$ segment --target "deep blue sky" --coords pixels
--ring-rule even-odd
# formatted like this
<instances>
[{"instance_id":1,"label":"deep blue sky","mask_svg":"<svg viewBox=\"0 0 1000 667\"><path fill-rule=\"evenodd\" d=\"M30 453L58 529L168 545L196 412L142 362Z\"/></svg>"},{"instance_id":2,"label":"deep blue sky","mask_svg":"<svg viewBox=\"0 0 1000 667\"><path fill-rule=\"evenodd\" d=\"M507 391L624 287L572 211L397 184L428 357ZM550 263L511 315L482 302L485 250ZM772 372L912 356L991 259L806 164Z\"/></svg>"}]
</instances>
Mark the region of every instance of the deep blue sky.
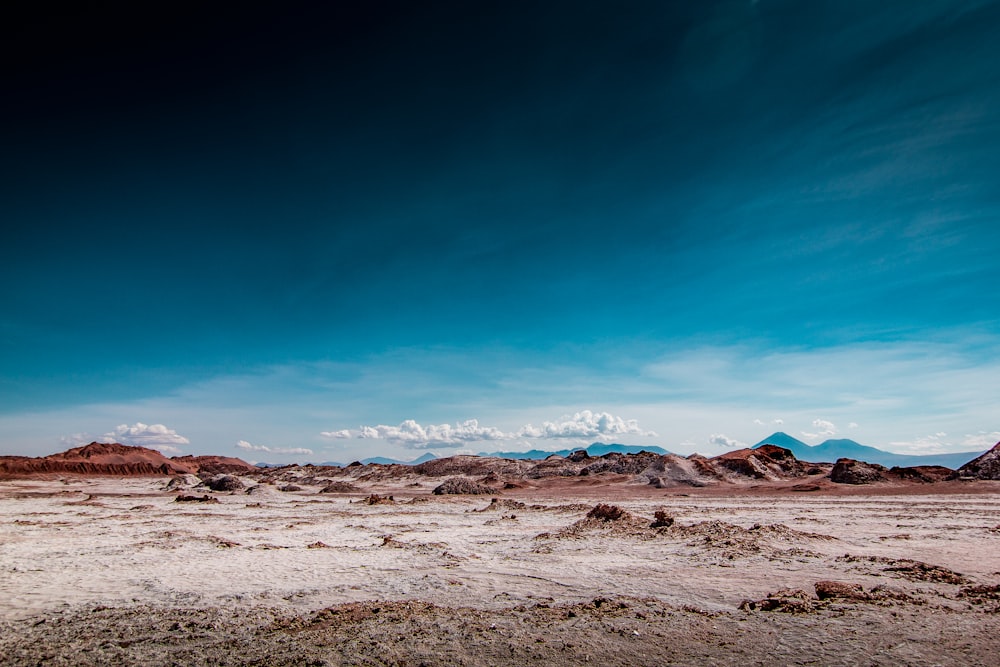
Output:
<instances>
[{"instance_id":1,"label":"deep blue sky","mask_svg":"<svg viewBox=\"0 0 1000 667\"><path fill-rule=\"evenodd\" d=\"M507 449L613 439L709 453L782 429L812 442L833 434L900 451L970 450L1000 440L1000 367L1000 2L437 2L369 2L319 10L310 3L252 4L234 14L180 7L25 17L5 25L0 164L0 453L44 454L78 440L109 438L171 447L186 453L231 453L239 441L247 458L319 460L406 452Z\"/></svg>"}]
</instances>

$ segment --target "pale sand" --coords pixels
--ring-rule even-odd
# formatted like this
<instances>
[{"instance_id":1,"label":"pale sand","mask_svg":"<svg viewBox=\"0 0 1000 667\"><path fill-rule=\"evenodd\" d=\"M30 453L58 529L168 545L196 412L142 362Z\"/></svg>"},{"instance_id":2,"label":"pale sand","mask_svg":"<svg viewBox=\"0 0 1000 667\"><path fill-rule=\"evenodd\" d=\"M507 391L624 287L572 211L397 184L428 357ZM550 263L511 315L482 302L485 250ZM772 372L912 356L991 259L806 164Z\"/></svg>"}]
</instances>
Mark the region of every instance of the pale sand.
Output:
<instances>
[{"instance_id":1,"label":"pale sand","mask_svg":"<svg viewBox=\"0 0 1000 667\"><path fill-rule=\"evenodd\" d=\"M267 623L269 637L291 621L333 605L366 600L422 601L444 608L421 612L436 623L442 637L479 613L492 624L541 612L533 606L590 605L595 598L626 598L658 608L669 622L680 639L718 643L705 657L721 664L758 644L764 657L778 649L747 640L747 633L798 633L794 646L841 641L863 656L867 642L891 641L879 623L893 624L904 636L871 664L994 664L1000 626L1000 599L971 600L960 595L963 586L1000 584L1000 495L819 496L810 494L726 497L643 492L628 500L617 490L615 504L650 521L658 508L675 518L675 527L657 533L642 526L636 535L608 526L566 533L596 502L593 488L584 499L537 490L502 496L529 507L490 507L490 497L431 497L427 488L395 493L396 504L367 505L363 495L318 494L313 486L290 494L268 485L256 493L216 494L219 504L177 503L161 479L99 479L0 482L0 616L13 633L55 618L72 619L73 636L38 632L7 640L11 664L28 664L50 649L56 663L75 664L69 647L87 639L87 623L121 625L132 610L154 627L156 614L219 614L218 639L239 644L224 628ZM880 585L913 599L913 603L848 603L805 615L736 611L743 600L758 600L781 588L809 591L821 580L856 582L868 589ZM890 570L894 559L914 559L961 573L966 582L924 581ZM457 657L430 651L425 663L494 664L504 661L486 636L480 652ZM641 659L594 636L590 652L613 662L645 664ZM629 624L632 639L648 635L657 627L653 610ZM561 660L540 653L536 660L572 663L590 655L586 636ZM840 664L851 651L827 647L812 664ZM91 657L75 654L80 664L98 664L115 656ZM189 654L190 661L218 662L219 654ZM406 663L417 647L390 659L383 664ZM562 626L550 628L541 642L569 631ZM519 639L512 634L509 643L529 641L533 620ZM747 530L699 523L719 520ZM697 654L669 654L681 663ZM126 664L136 659L123 653L114 659ZM250 612L257 621L236 618ZM533 659L530 653L509 661ZM282 663L277 652L268 661Z\"/></svg>"}]
</instances>

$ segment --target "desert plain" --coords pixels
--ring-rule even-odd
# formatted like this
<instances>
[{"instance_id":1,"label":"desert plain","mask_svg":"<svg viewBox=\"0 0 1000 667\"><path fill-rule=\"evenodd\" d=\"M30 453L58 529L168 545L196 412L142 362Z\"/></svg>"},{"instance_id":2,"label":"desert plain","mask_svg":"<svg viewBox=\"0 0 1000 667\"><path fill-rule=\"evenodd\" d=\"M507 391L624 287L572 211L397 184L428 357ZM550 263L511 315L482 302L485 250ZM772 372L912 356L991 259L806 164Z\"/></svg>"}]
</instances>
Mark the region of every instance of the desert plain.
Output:
<instances>
[{"instance_id":1,"label":"desert plain","mask_svg":"<svg viewBox=\"0 0 1000 667\"><path fill-rule=\"evenodd\" d=\"M310 467L229 475L231 490L213 491L195 476L57 476L0 480L0 663L7 665L157 664L368 665L614 664L619 665L996 665L1000 650L1000 481L946 482L928 485L781 487L749 484L699 488L657 488L622 475L541 480L478 495L432 494L442 480L416 474L365 475L363 466L326 476Z\"/></svg>"}]
</instances>

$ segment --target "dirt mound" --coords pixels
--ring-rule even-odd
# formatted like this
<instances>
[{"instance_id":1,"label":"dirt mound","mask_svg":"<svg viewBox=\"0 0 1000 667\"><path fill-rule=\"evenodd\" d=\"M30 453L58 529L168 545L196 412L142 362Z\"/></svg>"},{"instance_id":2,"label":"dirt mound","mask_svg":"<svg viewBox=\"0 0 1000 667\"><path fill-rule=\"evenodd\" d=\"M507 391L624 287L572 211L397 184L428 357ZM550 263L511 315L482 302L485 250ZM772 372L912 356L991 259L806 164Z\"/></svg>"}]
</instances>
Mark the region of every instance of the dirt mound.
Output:
<instances>
[{"instance_id":1,"label":"dirt mound","mask_svg":"<svg viewBox=\"0 0 1000 667\"><path fill-rule=\"evenodd\" d=\"M863 565L871 564L884 565L880 572L889 573L913 581L954 584L962 584L967 583L967 578L963 575L944 567L910 559L896 559L878 556L857 556L847 554L837 558L837 562L857 563Z\"/></svg>"},{"instance_id":2,"label":"dirt mound","mask_svg":"<svg viewBox=\"0 0 1000 667\"><path fill-rule=\"evenodd\" d=\"M477 512L500 511L507 510L523 510L527 509L527 505L522 502L510 499L492 498L490 503L487 507L471 511Z\"/></svg>"},{"instance_id":3,"label":"dirt mound","mask_svg":"<svg viewBox=\"0 0 1000 667\"><path fill-rule=\"evenodd\" d=\"M883 466L876 464L872 464L847 458L841 458L835 464L830 474L831 481L842 484L852 484L856 485L887 481L887 469Z\"/></svg>"},{"instance_id":4,"label":"dirt mound","mask_svg":"<svg viewBox=\"0 0 1000 667\"><path fill-rule=\"evenodd\" d=\"M589 510L586 516L560 531L555 536L560 538L571 537L580 537L589 533L600 532L623 536L638 536L649 532L651 521L634 515L615 505L599 504Z\"/></svg>"},{"instance_id":5,"label":"dirt mound","mask_svg":"<svg viewBox=\"0 0 1000 667\"><path fill-rule=\"evenodd\" d=\"M993 448L975 459L960 467L957 472L958 477L969 477L984 480L1000 480L1000 443L997 443Z\"/></svg>"},{"instance_id":6,"label":"dirt mound","mask_svg":"<svg viewBox=\"0 0 1000 667\"><path fill-rule=\"evenodd\" d=\"M465 478L457 477L453 477L446 480L431 492L436 495L457 495L461 494L478 495L485 495L498 493L498 489Z\"/></svg>"}]
</instances>

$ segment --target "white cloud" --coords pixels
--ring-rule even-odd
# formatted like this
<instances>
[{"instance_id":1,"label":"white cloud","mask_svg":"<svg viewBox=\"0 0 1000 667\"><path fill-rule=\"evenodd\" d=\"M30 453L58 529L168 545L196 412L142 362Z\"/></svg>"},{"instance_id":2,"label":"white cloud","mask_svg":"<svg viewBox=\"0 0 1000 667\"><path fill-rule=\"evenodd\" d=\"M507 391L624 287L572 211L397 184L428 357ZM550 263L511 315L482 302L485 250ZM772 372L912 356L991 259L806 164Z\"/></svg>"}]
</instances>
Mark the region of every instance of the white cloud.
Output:
<instances>
[{"instance_id":1,"label":"white cloud","mask_svg":"<svg viewBox=\"0 0 1000 667\"><path fill-rule=\"evenodd\" d=\"M812 426L819 430L814 433L812 432L802 431L801 434L808 439L818 439L823 437L828 438L838 433L838 430L834 423L827 420L819 419L813 419Z\"/></svg>"},{"instance_id":2,"label":"white cloud","mask_svg":"<svg viewBox=\"0 0 1000 667\"><path fill-rule=\"evenodd\" d=\"M305 448L271 447L263 445L254 445L244 440L240 440L236 443L235 447L244 451L257 452L263 452L281 455L313 455L313 450Z\"/></svg>"},{"instance_id":3,"label":"white cloud","mask_svg":"<svg viewBox=\"0 0 1000 667\"><path fill-rule=\"evenodd\" d=\"M504 440L512 438L511 434L505 433L497 428L480 426L477 419L471 419L454 425L444 424L423 426L414 420L406 420L396 426L385 425L363 426L357 431L353 432L353 436L362 439L381 439L402 444L409 447L421 449L434 446L455 447L471 442ZM338 435L332 437L343 437Z\"/></svg>"},{"instance_id":4,"label":"white cloud","mask_svg":"<svg viewBox=\"0 0 1000 667\"><path fill-rule=\"evenodd\" d=\"M853 429L855 429L859 427L859 424L855 422L851 422L848 424L848 428Z\"/></svg>"},{"instance_id":5,"label":"white cloud","mask_svg":"<svg viewBox=\"0 0 1000 667\"><path fill-rule=\"evenodd\" d=\"M982 431L975 434L966 434L962 444L965 447L970 447L974 449L984 449L991 448L1000 441L1000 432L997 431L989 432Z\"/></svg>"},{"instance_id":6,"label":"white cloud","mask_svg":"<svg viewBox=\"0 0 1000 667\"><path fill-rule=\"evenodd\" d=\"M753 423L757 425L766 426L770 424L775 425L783 425L784 421L783 419L777 418L772 420L768 423L758 418L754 418Z\"/></svg>"},{"instance_id":7,"label":"white cloud","mask_svg":"<svg viewBox=\"0 0 1000 667\"><path fill-rule=\"evenodd\" d=\"M152 448L159 451L165 455L179 455L183 453L181 449L174 447L170 445L158 445Z\"/></svg>"},{"instance_id":8,"label":"white cloud","mask_svg":"<svg viewBox=\"0 0 1000 667\"><path fill-rule=\"evenodd\" d=\"M642 430L635 419L627 420L609 413L584 410L571 416L566 415L556 421L546 421L539 427L528 424L513 432L506 432L495 427L481 426L476 418L454 424L422 425L414 420L406 420L396 426L384 425L364 425L355 430L323 431L321 436L333 439L349 438L386 440L417 449L423 449L435 446L448 447L460 447L468 443L488 441L506 441L526 439L587 439L608 440L625 435L655 436L655 432Z\"/></svg>"},{"instance_id":9,"label":"white cloud","mask_svg":"<svg viewBox=\"0 0 1000 667\"><path fill-rule=\"evenodd\" d=\"M747 446L744 442L729 437L724 434L711 434L708 439L708 443L711 445L728 449L741 449Z\"/></svg>"},{"instance_id":10,"label":"white cloud","mask_svg":"<svg viewBox=\"0 0 1000 667\"><path fill-rule=\"evenodd\" d=\"M571 416L563 416L559 421L551 422L545 421L539 429L529 424L521 428L518 437L545 439L564 438L607 440L622 435L656 436L655 432L642 430L635 419L626 420L606 412L595 413L589 410L584 410Z\"/></svg>"},{"instance_id":11,"label":"white cloud","mask_svg":"<svg viewBox=\"0 0 1000 667\"><path fill-rule=\"evenodd\" d=\"M149 425L138 422L131 426L124 424L117 426L114 431L104 434L100 440L107 443L116 442L123 444L158 449L162 447L169 447L171 452L180 452L177 446L190 444L189 440L175 431L162 424L153 424Z\"/></svg>"}]
</instances>

